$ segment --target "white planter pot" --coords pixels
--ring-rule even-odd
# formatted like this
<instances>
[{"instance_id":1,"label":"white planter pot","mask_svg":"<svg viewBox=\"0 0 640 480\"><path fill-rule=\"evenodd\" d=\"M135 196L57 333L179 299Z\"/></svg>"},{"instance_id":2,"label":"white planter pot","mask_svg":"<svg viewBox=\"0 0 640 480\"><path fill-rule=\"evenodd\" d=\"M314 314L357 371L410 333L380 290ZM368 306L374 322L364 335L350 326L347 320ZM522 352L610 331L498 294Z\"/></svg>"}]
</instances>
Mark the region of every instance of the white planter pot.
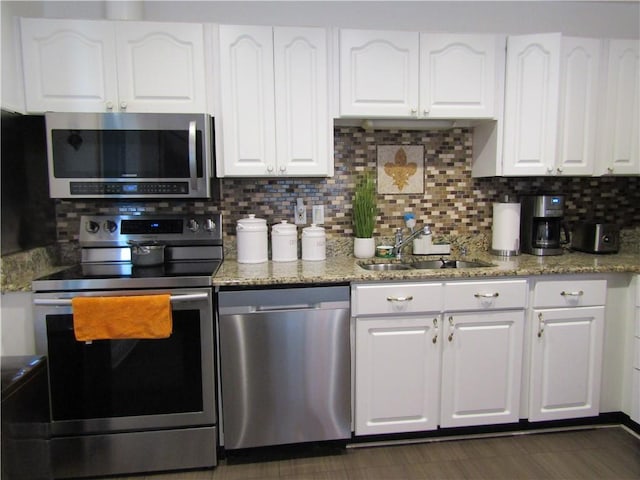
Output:
<instances>
[{"instance_id":1,"label":"white planter pot","mask_svg":"<svg viewBox=\"0 0 640 480\"><path fill-rule=\"evenodd\" d=\"M375 254L375 242L374 238L362 238L354 237L354 256L357 258L372 258Z\"/></svg>"}]
</instances>

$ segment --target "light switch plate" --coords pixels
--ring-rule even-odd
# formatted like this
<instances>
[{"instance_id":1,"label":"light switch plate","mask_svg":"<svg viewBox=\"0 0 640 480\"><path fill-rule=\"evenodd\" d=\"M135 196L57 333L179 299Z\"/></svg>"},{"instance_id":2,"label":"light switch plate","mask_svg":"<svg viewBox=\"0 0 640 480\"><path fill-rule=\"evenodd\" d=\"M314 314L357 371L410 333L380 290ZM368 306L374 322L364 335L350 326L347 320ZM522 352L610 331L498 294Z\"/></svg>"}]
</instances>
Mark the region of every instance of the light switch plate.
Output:
<instances>
[{"instance_id":1,"label":"light switch plate","mask_svg":"<svg viewBox=\"0 0 640 480\"><path fill-rule=\"evenodd\" d=\"M324 205L313 205L312 208L312 223L317 225L324 224Z\"/></svg>"}]
</instances>

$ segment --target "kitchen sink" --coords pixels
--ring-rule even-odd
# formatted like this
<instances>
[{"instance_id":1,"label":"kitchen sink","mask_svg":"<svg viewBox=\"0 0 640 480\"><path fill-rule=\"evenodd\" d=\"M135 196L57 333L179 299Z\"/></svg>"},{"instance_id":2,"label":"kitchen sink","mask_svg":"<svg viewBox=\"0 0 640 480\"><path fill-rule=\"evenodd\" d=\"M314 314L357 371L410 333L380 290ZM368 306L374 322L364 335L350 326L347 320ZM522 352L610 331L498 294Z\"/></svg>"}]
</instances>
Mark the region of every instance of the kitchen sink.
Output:
<instances>
[{"instance_id":1,"label":"kitchen sink","mask_svg":"<svg viewBox=\"0 0 640 480\"><path fill-rule=\"evenodd\" d=\"M374 271L386 271L419 269L441 269L456 268L460 269L467 268L480 268L493 266L492 264L484 262L478 261L448 260L440 260L418 261L407 263L371 263L359 262L358 265L364 269Z\"/></svg>"},{"instance_id":2,"label":"kitchen sink","mask_svg":"<svg viewBox=\"0 0 640 480\"><path fill-rule=\"evenodd\" d=\"M428 261L417 261L410 264L411 268L418 269L464 268L480 268L493 266L492 264L484 262L476 261L450 260L432 260Z\"/></svg>"},{"instance_id":3,"label":"kitchen sink","mask_svg":"<svg viewBox=\"0 0 640 480\"><path fill-rule=\"evenodd\" d=\"M358 265L362 268L367 269L365 270L380 271L405 270L409 270L412 268L409 264L401 263L359 263Z\"/></svg>"}]
</instances>

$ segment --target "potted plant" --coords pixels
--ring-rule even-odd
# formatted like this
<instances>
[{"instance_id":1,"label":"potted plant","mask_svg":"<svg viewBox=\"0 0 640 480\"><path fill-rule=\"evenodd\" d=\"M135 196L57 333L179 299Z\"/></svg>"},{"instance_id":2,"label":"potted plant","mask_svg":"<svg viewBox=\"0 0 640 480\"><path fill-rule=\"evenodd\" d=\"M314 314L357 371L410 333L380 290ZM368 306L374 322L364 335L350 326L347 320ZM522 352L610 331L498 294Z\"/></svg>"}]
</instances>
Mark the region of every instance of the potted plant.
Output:
<instances>
[{"instance_id":1,"label":"potted plant","mask_svg":"<svg viewBox=\"0 0 640 480\"><path fill-rule=\"evenodd\" d=\"M364 173L357 181L353 201L353 227L355 239L354 240L354 255L358 258L369 258L374 256L375 252L375 242L373 238L377 214L376 193L376 186L373 176L369 173Z\"/></svg>"}]
</instances>

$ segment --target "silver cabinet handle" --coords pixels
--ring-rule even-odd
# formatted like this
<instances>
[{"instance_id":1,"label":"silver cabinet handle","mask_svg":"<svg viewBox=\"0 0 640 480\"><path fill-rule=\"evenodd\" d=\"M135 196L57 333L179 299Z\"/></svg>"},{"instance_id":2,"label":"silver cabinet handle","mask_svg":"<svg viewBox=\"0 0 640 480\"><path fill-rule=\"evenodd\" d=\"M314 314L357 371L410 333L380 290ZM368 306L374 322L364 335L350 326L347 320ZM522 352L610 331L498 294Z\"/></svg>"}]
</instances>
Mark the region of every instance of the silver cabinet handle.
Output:
<instances>
[{"instance_id":1,"label":"silver cabinet handle","mask_svg":"<svg viewBox=\"0 0 640 480\"><path fill-rule=\"evenodd\" d=\"M190 120L188 130L188 152L189 172L191 187L194 191L197 187L197 176L196 153L196 122Z\"/></svg>"},{"instance_id":2,"label":"silver cabinet handle","mask_svg":"<svg viewBox=\"0 0 640 480\"><path fill-rule=\"evenodd\" d=\"M537 335L539 339L540 338L541 338L544 331L544 326L545 326L544 322L543 315L544 314L540 313L538 315L538 322L539 322Z\"/></svg>"},{"instance_id":3,"label":"silver cabinet handle","mask_svg":"<svg viewBox=\"0 0 640 480\"><path fill-rule=\"evenodd\" d=\"M112 111L113 109L113 102L111 101L107 101L105 105L106 105L106 109L109 111Z\"/></svg>"},{"instance_id":4,"label":"silver cabinet handle","mask_svg":"<svg viewBox=\"0 0 640 480\"><path fill-rule=\"evenodd\" d=\"M568 292L562 291L560 294L560 295L565 297L570 296L583 296L584 293L581 289L580 291Z\"/></svg>"},{"instance_id":5,"label":"silver cabinet handle","mask_svg":"<svg viewBox=\"0 0 640 480\"><path fill-rule=\"evenodd\" d=\"M404 302L411 301L413 300L413 296L399 297L392 296L388 296L387 299L387 301L392 302Z\"/></svg>"},{"instance_id":6,"label":"silver cabinet handle","mask_svg":"<svg viewBox=\"0 0 640 480\"><path fill-rule=\"evenodd\" d=\"M499 295L498 291L493 293L487 293L483 294L479 293L475 293L474 296L476 298L497 298Z\"/></svg>"},{"instance_id":7,"label":"silver cabinet handle","mask_svg":"<svg viewBox=\"0 0 640 480\"><path fill-rule=\"evenodd\" d=\"M455 324L454 326L454 321L452 316L451 315L448 319L448 320L450 327L450 332L448 337L448 341L451 342L452 342L454 334Z\"/></svg>"},{"instance_id":8,"label":"silver cabinet handle","mask_svg":"<svg viewBox=\"0 0 640 480\"><path fill-rule=\"evenodd\" d=\"M435 318L433 320L434 329L435 333L433 338L432 341L433 344L436 344L438 336L438 320L439 319Z\"/></svg>"},{"instance_id":9,"label":"silver cabinet handle","mask_svg":"<svg viewBox=\"0 0 640 480\"><path fill-rule=\"evenodd\" d=\"M120 110L125 111L126 111L127 107L127 103L124 101L123 100L120 104Z\"/></svg>"}]
</instances>

